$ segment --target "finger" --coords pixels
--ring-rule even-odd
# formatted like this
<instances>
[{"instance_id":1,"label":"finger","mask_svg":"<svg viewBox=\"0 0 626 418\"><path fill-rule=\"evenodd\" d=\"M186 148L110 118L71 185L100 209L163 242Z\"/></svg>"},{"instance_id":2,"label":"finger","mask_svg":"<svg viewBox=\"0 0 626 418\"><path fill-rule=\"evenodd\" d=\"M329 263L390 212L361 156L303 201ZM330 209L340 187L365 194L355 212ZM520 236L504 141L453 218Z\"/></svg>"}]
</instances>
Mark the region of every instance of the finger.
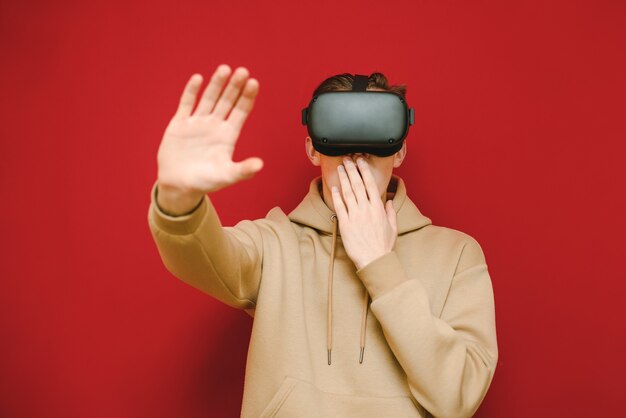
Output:
<instances>
[{"instance_id":1,"label":"finger","mask_svg":"<svg viewBox=\"0 0 626 418\"><path fill-rule=\"evenodd\" d=\"M187 82L179 101L179 105L175 113L174 118L181 118L190 116L190 115L195 103L197 94L203 79L201 74L194 73Z\"/></svg>"},{"instance_id":2,"label":"finger","mask_svg":"<svg viewBox=\"0 0 626 418\"><path fill-rule=\"evenodd\" d=\"M370 200L373 204L381 207L383 206L382 201L378 187L372 173L369 165L366 160L362 158L358 158L357 161L358 167Z\"/></svg>"},{"instance_id":3,"label":"finger","mask_svg":"<svg viewBox=\"0 0 626 418\"><path fill-rule=\"evenodd\" d=\"M259 90L259 84L256 79L250 78L247 81L241 94L235 106L229 115L228 120L236 130L238 132L239 132L253 107L257 95Z\"/></svg>"},{"instance_id":4,"label":"finger","mask_svg":"<svg viewBox=\"0 0 626 418\"><path fill-rule=\"evenodd\" d=\"M231 68L225 64L221 64L214 72L208 85L204 91L194 115L207 115L211 113L220 94L231 72Z\"/></svg>"},{"instance_id":5,"label":"finger","mask_svg":"<svg viewBox=\"0 0 626 418\"><path fill-rule=\"evenodd\" d=\"M225 118L231 110L234 104L239 96L244 85L249 76L249 73L247 69L243 67L238 67L231 77L229 82L214 108L212 114L221 118Z\"/></svg>"},{"instance_id":6,"label":"finger","mask_svg":"<svg viewBox=\"0 0 626 418\"><path fill-rule=\"evenodd\" d=\"M338 188L335 186L333 186L331 192L332 199L336 214L338 219L342 224L346 222L348 218L348 214Z\"/></svg>"},{"instance_id":7,"label":"finger","mask_svg":"<svg viewBox=\"0 0 626 418\"><path fill-rule=\"evenodd\" d=\"M358 205L347 175L345 169L343 165L338 165L338 175L340 182L341 188L341 192L345 201L348 213L353 212L351 211L356 210Z\"/></svg>"},{"instance_id":8,"label":"finger","mask_svg":"<svg viewBox=\"0 0 626 418\"><path fill-rule=\"evenodd\" d=\"M355 164L351 158L344 157L344 166L348 175L351 185L353 191L356 197L358 204L362 205L368 203L368 198L363 181Z\"/></svg>"},{"instance_id":9,"label":"finger","mask_svg":"<svg viewBox=\"0 0 626 418\"><path fill-rule=\"evenodd\" d=\"M256 157L251 157L239 162L235 162L231 167L231 174L235 182L238 181L250 178L263 168L264 163L260 158Z\"/></svg>"}]
</instances>

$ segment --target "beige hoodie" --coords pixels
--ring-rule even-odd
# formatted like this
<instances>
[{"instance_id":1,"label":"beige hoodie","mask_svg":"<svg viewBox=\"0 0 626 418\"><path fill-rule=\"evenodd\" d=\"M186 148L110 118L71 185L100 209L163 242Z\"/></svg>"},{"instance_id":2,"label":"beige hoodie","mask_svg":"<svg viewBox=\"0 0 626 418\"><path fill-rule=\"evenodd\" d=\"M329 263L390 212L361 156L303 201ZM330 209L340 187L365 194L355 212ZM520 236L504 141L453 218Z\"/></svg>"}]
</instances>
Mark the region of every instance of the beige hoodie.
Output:
<instances>
[{"instance_id":1,"label":"beige hoodie","mask_svg":"<svg viewBox=\"0 0 626 418\"><path fill-rule=\"evenodd\" d=\"M278 207L273 207L263 219L241 221L234 226L223 226L208 195L191 214L175 217L165 215L156 204L156 181L152 187L148 223L164 264L173 275L230 306L246 310L254 319L247 360L241 417L428 417L468 417L473 415L485 396L493 377L498 357L493 289L483 252L476 240L463 232L435 225L408 198L403 180L393 174L388 191L397 214L398 236L395 249L357 270L343 247L334 215L320 195L321 176L312 180L307 194L299 205L287 215Z\"/></svg>"}]
</instances>

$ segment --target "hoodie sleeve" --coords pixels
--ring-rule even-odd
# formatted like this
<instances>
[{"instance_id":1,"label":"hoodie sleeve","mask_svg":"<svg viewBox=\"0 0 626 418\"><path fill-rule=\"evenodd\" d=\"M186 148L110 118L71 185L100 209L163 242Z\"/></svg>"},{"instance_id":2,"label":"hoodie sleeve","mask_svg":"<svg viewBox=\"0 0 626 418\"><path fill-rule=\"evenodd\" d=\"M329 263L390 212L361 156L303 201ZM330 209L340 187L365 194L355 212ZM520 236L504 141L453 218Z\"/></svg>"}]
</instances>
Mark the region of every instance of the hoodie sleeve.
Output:
<instances>
[{"instance_id":1,"label":"hoodie sleeve","mask_svg":"<svg viewBox=\"0 0 626 418\"><path fill-rule=\"evenodd\" d=\"M207 194L197 208L190 213L182 216L171 216L164 213L156 203L157 182L152 187L148 218L149 227L161 258L167 270L179 279L232 307L249 310L255 307L261 276L263 249L260 226L257 221L243 220L233 227L222 227L220 220L210 199Z\"/></svg>"},{"instance_id":2,"label":"hoodie sleeve","mask_svg":"<svg viewBox=\"0 0 626 418\"><path fill-rule=\"evenodd\" d=\"M411 392L418 402L437 418L470 417L475 413L485 396L493 378L498 358L495 321L495 309L492 285L482 249L476 240L470 237L464 246L440 318L432 314L427 292L420 280L408 277L395 251L387 253L357 271L372 298L371 309L381 324L386 340L406 374Z\"/></svg>"}]
</instances>

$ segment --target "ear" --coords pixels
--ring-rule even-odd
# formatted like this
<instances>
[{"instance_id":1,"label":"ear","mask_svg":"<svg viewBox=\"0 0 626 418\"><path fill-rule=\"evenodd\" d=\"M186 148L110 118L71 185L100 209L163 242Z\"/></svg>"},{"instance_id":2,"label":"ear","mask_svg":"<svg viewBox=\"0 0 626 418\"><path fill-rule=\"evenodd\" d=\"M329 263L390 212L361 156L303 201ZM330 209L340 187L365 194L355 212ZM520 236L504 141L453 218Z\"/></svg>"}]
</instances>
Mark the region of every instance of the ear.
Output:
<instances>
[{"instance_id":1,"label":"ear","mask_svg":"<svg viewBox=\"0 0 626 418\"><path fill-rule=\"evenodd\" d=\"M314 166L320 166L321 163L320 158L319 152L315 150L312 143L312 140L308 135L305 140L305 147L306 153L311 162Z\"/></svg>"},{"instance_id":2,"label":"ear","mask_svg":"<svg viewBox=\"0 0 626 418\"><path fill-rule=\"evenodd\" d=\"M394 162L393 167L395 168L399 167L402 163L406 155L407 151L407 141L405 140L402 145L401 149L394 154Z\"/></svg>"}]
</instances>

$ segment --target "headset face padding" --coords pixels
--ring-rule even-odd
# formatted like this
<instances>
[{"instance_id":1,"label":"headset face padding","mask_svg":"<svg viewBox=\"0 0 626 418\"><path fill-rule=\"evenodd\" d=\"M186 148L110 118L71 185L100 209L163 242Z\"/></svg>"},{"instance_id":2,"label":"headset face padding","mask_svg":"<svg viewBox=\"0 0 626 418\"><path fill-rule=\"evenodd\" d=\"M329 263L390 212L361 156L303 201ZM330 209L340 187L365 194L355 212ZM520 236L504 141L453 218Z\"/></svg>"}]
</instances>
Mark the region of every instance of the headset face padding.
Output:
<instances>
[{"instance_id":1,"label":"headset face padding","mask_svg":"<svg viewBox=\"0 0 626 418\"><path fill-rule=\"evenodd\" d=\"M333 91L319 94L312 99L308 107L302 110L302 123L306 125L315 149L322 154L334 156L355 152L365 152L380 156L389 156L400 150L409 128L413 123L413 109L409 109L404 99L396 93L384 91Z\"/></svg>"}]
</instances>

